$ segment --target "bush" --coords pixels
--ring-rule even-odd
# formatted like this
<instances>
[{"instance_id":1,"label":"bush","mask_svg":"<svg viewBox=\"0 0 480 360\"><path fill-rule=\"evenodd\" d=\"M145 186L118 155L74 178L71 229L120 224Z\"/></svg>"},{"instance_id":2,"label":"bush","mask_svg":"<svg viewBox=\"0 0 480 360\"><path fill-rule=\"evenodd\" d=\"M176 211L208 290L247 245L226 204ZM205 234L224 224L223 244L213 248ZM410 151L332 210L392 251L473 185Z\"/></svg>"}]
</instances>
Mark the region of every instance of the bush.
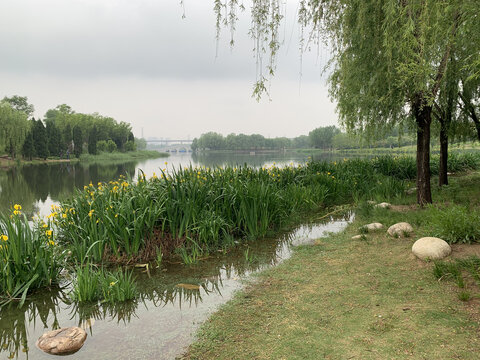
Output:
<instances>
[{"instance_id":1,"label":"bush","mask_svg":"<svg viewBox=\"0 0 480 360\"><path fill-rule=\"evenodd\" d=\"M115 142L113 140L109 139L106 144L106 151L110 153L112 153L117 150L117 146Z\"/></svg>"},{"instance_id":2,"label":"bush","mask_svg":"<svg viewBox=\"0 0 480 360\"><path fill-rule=\"evenodd\" d=\"M124 150L127 152L134 151L136 150L136 145L133 140L132 142L131 140L130 142L130 140L126 142L124 146Z\"/></svg>"},{"instance_id":3,"label":"bush","mask_svg":"<svg viewBox=\"0 0 480 360\"><path fill-rule=\"evenodd\" d=\"M99 142L98 140L96 147L98 152L106 152L107 150L107 142L104 140L100 140Z\"/></svg>"}]
</instances>

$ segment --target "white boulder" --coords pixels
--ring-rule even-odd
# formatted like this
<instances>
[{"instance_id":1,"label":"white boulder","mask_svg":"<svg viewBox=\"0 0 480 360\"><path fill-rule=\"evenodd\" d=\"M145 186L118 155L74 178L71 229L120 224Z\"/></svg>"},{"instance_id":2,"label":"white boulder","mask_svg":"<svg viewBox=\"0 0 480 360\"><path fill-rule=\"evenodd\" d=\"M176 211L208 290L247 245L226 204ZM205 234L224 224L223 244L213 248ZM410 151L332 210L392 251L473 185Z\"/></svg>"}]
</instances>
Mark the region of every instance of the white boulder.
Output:
<instances>
[{"instance_id":1,"label":"white boulder","mask_svg":"<svg viewBox=\"0 0 480 360\"><path fill-rule=\"evenodd\" d=\"M426 237L418 239L413 245L412 250L413 254L419 258L423 260L431 259L430 260L442 259L446 257L451 254L451 248L448 243L443 240L439 238L433 237Z\"/></svg>"},{"instance_id":2,"label":"white boulder","mask_svg":"<svg viewBox=\"0 0 480 360\"><path fill-rule=\"evenodd\" d=\"M408 223L404 222L400 222L393 225L388 228L387 232L390 236L394 237L398 237L407 236L411 233L413 232L413 230L412 226Z\"/></svg>"},{"instance_id":3,"label":"white boulder","mask_svg":"<svg viewBox=\"0 0 480 360\"><path fill-rule=\"evenodd\" d=\"M383 229L384 226L380 223L372 223L362 226L369 231L374 231L378 230Z\"/></svg>"},{"instance_id":4,"label":"white boulder","mask_svg":"<svg viewBox=\"0 0 480 360\"><path fill-rule=\"evenodd\" d=\"M377 208L382 208L386 209L390 208L391 204L390 204L386 202L381 202L383 203L380 203L374 206Z\"/></svg>"}]
</instances>

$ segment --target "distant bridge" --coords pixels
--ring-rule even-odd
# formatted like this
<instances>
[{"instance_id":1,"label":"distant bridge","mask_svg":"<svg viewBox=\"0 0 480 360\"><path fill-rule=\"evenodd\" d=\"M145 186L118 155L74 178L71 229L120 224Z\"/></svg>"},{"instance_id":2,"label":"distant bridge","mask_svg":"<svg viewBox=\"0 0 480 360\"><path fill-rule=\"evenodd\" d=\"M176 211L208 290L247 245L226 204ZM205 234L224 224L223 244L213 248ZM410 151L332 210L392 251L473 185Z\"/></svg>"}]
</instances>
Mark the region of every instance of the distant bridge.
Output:
<instances>
[{"instance_id":1,"label":"distant bridge","mask_svg":"<svg viewBox=\"0 0 480 360\"><path fill-rule=\"evenodd\" d=\"M182 139L178 140L162 139L152 139L150 140L146 140L147 143L157 143L166 145L175 144L192 144L193 142L193 140L186 139L188 140Z\"/></svg>"}]
</instances>

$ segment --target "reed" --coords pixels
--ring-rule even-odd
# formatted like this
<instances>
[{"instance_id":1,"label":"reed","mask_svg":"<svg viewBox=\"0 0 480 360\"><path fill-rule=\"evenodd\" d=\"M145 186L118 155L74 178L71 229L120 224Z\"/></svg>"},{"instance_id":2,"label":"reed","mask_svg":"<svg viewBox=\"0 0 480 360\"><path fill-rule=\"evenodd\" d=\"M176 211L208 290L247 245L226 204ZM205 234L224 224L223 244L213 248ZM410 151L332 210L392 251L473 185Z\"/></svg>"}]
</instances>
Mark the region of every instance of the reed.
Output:
<instances>
[{"instance_id":1,"label":"reed","mask_svg":"<svg viewBox=\"0 0 480 360\"><path fill-rule=\"evenodd\" d=\"M91 264L77 267L75 277L73 288L71 295L72 300L80 303L85 302L92 302L99 301L113 303L126 301L135 299L138 293L133 275L133 271L119 270L111 272L102 268L98 269Z\"/></svg>"},{"instance_id":2,"label":"reed","mask_svg":"<svg viewBox=\"0 0 480 360\"><path fill-rule=\"evenodd\" d=\"M177 252L186 263L194 262L205 253L226 246L235 238L253 239L275 233L301 214L317 211L328 206L350 202L357 199L376 196L386 200L399 196L406 190L404 181L395 177L388 177L378 171L374 161L364 160L347 160L336 163L321 162L280 168L274 165L257 169L246 166L219 168L179 168L167 173L163 172L148 179L142 174L134 181L124 178L108 183L90 184L63 205L52 218L58 229L60 243L72 250L73 258L80 263L90 260L97 263L108 261L143 261L156 259L157 248L162 248L165 256L171 254L175 248L181 247L183 251Z\"/></svg>"},{"instance_id":3,"label":"reed","mask_svg":"<svg viewBox=\"0 0 480 360\"><path fill-rule=\"evenodd\" d=\"M63 250L57 246L52 228L36 226L32 229L26 217L21 211L21 206L16 204L11 214L0 214L0 297L6 300L20 297L22 304L28 291L41 287L53 285L57 283L63 262Z\"/></svg>"}]
</instances>

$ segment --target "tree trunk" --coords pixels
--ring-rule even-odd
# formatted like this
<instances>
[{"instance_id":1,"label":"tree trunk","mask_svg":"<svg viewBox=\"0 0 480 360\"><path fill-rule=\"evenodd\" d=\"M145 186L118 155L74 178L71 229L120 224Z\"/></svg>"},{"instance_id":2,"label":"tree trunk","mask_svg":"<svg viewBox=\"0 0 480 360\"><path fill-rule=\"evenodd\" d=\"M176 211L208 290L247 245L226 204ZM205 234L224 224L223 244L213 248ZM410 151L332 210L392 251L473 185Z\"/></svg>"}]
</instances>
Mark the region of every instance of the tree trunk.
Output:
<instances>
[{"instance_id":1,"label":"tree trunk","mask_svg":"<svg viewBox=\"0 0 480 360\"><path fill-rule=\"evenodd\" d=\"M480 122L477 116L475 111L472 105L471 116L471 117L475 125L475 126L477 133L478 140L480 141Z\"/></svg>"},{"instance_id":2,"label":"tree trunk","mask_svg":"<svg viewBox=\"0 0 480 360\"><path fill-rule=\"evenodd\" d=\"M416 159L417 167L417 178L416 182L417 188L417 203L422 206L432 202L430 179L430 129L432 117L432 107L425 104L425 99L422 95L418 95L415 100L412 108L415 118L417 126L417 155Z\"/></svg>"},{"instance_id":3,"label":"tree trunk","mask_svg":"<svg viewBox=\"0 0 480 360\"><path fill-rule=\"evenodd\" d=\"M439 186L448 185L447 165L448 161L448 136L446 120L441 121L440 138L440 147L439 180Z\"/></svg>"}]
</instances>

